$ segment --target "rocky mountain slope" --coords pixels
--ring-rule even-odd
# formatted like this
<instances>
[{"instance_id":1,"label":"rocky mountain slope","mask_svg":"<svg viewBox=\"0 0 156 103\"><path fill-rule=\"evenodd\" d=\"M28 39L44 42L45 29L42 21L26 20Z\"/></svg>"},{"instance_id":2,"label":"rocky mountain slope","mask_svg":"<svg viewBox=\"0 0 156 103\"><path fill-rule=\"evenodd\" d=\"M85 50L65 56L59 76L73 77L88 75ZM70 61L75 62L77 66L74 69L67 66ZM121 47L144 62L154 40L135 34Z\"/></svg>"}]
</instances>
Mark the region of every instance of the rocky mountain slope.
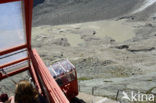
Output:
<instances>
[{"instance_id":1,"label":"rocky mountain slope","mask_svg":"<svg viewBox=\"0 0 156 103\"><path fill-rule=\"evenodd\" d=\"M151 15L156 11L155 0L45 0L44 2L41 0L35 0L33 5L37 5L34 7L33 18L33 26L46 25L52 25L65 24L82 22L93 21L99 20L110 19L118 17L129 16L136 20L143 20L147 19L152 16L152 17L155 15ZM42 2L44 3L39 3Z\"/></svg>"},{"instance_id":2,"label":"rocky mountain slope","mask_svg":"<svg viewBox=\"0 0 156 103\"><path fill-rule=\"evenodd\" d=\"M64 58L68 58L76 67L79 83L80 91L83 92L94 95L104 96L115 99L117 94L118 90L121 90L119 98L120 100L122 95L122 90L126 90L128 92L134 91L138 91L145 93L152 89L151 93L155 94L156 88L155 75L156 71L155 67L156 57L156 45L155 47L156 39L156 22L149 21L143 22L144 21L136 22L129 22L126 18L121 20L109 20L89 22L83 23L63 25L51 26L50 25L44 26L34 27L33 30L32 41L33 47L35 47L44 61L47 66L52 65L54 61L59 60ZM123 103L128 103L126 102L120 102Z\"/></svg>"}]
</instances>

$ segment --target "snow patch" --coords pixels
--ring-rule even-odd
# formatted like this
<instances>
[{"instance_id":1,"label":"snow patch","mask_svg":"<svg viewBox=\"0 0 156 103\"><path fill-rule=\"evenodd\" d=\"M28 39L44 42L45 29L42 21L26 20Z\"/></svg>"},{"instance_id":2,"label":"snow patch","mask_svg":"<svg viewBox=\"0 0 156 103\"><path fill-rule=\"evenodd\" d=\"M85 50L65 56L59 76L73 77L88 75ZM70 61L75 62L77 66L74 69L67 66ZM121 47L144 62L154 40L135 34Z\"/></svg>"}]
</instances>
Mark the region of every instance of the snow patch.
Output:
<instances>
[{"instance_id":1,"label":"snow patch","mask_svg":"<svg viewBox=\"0 0 156 103\"><path fill-rule=\"evenodd\" d=\"M145 0L142 6L136 10L134 11L133 12L133 13L137 13L143 11L144 10L155 3L156 1L156 0Z\"/></svg>"}]
</instances>

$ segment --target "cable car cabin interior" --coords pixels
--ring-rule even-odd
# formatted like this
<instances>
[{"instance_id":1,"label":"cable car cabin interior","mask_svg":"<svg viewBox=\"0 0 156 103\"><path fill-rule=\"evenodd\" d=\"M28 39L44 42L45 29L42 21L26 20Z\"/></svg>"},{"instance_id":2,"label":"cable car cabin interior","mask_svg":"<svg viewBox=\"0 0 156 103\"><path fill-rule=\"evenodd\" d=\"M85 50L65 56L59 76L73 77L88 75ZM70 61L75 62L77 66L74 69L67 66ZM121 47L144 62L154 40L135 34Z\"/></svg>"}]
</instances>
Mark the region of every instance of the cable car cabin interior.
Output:
<instances>
[{"instance_id":1,"label":"cable car cabin interior","mask_svg":"<svg viewBox=\"0 0 156 103\"><path fill-rule=\"evenodd\" d=\"M31 48L31 40L32 16L33 0L0 0L0 24L1 22L0 29L0 82L9 78L12 78L8 80L10 80L14 82L15 83L19 81L13 80L12 76L16 76L24 72L28 72L29 76L31 77L31 81L36 89L40 94L46 98L49 103L69 103L71 99L78 95L78 90L77 77L76 70L73 64L68 60L63 60L55 63L48 68L46 66L40 57L36 50ZM12 97L11 99L11 103L14 103L14 99ZM4 93L1 88L0 93ZM6 86L9 85L8 83Z\"/></svg>"}]
</instances>

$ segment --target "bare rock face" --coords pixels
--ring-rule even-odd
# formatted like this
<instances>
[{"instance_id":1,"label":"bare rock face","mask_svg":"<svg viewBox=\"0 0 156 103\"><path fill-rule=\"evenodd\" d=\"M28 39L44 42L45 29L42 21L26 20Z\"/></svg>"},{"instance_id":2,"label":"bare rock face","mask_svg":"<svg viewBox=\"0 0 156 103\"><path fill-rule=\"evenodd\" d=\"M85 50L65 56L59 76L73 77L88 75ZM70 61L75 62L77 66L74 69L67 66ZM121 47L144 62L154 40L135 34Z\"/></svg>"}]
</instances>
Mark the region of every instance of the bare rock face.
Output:
<instances>
[{"instance_id":1,"label":"bare rock face","mask_svg":"<svg viewBox=\"0 0 156 103\"><path fill-rule=\"evenodd\" d=\"M121 45L116 47L118 49L128 49L130 47L127 45Z\"/></svg>"}]
</instances>

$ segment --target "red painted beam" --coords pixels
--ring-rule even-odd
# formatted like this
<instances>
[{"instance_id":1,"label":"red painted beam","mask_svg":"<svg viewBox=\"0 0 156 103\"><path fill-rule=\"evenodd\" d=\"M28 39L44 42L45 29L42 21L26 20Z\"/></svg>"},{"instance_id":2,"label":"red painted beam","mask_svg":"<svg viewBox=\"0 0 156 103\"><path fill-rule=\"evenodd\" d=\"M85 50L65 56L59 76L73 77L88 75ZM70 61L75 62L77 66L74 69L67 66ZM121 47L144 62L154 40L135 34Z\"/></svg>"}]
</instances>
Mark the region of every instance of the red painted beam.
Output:
<instances>
[{"instance_id":1,"label":"red painted beam","mask_svg":"<svg viewBox=\"0 0 156 103\"><path fill-rule=\"evenodd\" d=\"M39 55L38 54L36 50L33 50L30 54L32 61L32 63L34 67L37 71L38 74L39 72L40 77L41 77L44 84L49 94L49 98L50 102L55 103L69 103L68 99L66 97L58 85L54 79L51 75L50 72L43 62Z\"/></svg>"},{"instance_id":2,"label":"red painted beam","mask_svg":"<svg viewBox=\"0 0 156 103\"><path fill-rule=\"evenodd\" d=\"M26 58L25 58L11 62L3 65L0 65L0 69L2 69L9 66L22 62L29 59L27 56Z\"/></svg>"},{"instance_id":3,"label":"red painted beam","mask_svg":"<svg viewBox=\"0 0 156 103\"><path fill-rule=\"evenodd\" d=\"M26 48L27 46L28 45L24 44L22 45L21 45L7 49L0 51L0 56L6 54L16 51L22 49Z\"/></svg>"},{"instance_id":4,"label":"red painted beam","mask_svg":"<svg viewBox=\"0 0 156 103\"><path fill-rule=\"evenodd\" d=\"M31 49L31 36L32 22L32 12L33 4L33 0L24 0L24 4L25 10L24 8L25 14L25 19L26 23L25 21L26 27L25 25L26 29L26 36L28 51L32 50Z\"/></svg>"},{"instance_id":5,"label":"red painted beam","mask_svg":"<svg viewBox=\"0 0 156 103\"><path fill-rule=\"evenodd\" d=\"M38 80L36 73L32 64L30 69L31 77L32 77L36 87L40 94L42 94L42 92L39 81Z\"/></svg>"},{"instance_id":6,"label":"red painted beam","mask_svg":"<svg viewBox=\"0 0 156 103\"><path fill-rule=\"evenodd\" d=\"M3 3L13 2L18 1L22 1L20 0L0 0L0 4Z\"/></svg>"},{"instance_id":7,"label":"red painted beam","mask_svg":"<svg viewBox=\"0 0 156 103\"><path fill-rule=\"evenodd\" d=\"M0 78L0 80L7 78L9 77L7 76L12 76L25 71L29 69L29 67L23 67L25 68L21 68L12 72L11 72L6 75L2 75Z\"/></svg>"}]
</instances>

